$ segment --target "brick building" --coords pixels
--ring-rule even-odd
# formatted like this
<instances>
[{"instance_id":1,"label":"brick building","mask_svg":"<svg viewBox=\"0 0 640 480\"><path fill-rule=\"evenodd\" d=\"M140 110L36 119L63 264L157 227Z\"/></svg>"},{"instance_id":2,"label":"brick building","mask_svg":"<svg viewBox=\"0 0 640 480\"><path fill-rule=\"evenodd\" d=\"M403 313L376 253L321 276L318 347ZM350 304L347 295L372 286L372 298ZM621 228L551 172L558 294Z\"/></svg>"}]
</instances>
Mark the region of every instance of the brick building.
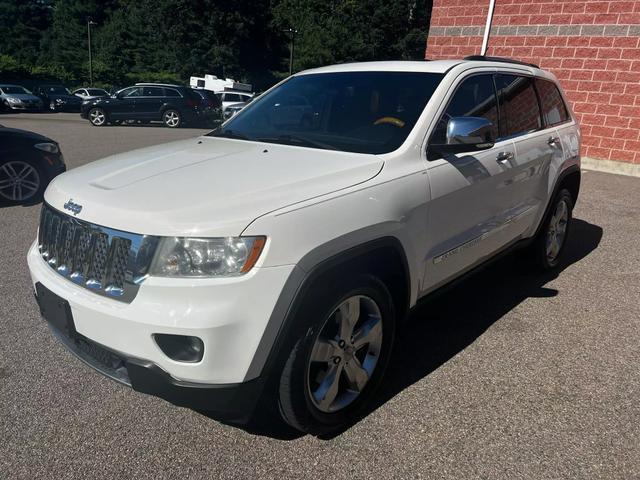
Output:
<instances>
[{"instance_id":1,"label":"brick building","mask_svg":"<svg viewBox=\"0 0 640 480\"><path fill-rule=\"evenodd\" d=\"M640 1L606 0L575 1L569 0L496 0L490 40L487 55L506 56L537 64L555 74L559 79L581 123L583 136L583 157L586 163L616 170L640 172L640 67ZM457 58L480 53L489 0L434 0L426 52L427 59ZM616 164L607 161L623 162L627 164Z\"/></svg>"}]
</instances>

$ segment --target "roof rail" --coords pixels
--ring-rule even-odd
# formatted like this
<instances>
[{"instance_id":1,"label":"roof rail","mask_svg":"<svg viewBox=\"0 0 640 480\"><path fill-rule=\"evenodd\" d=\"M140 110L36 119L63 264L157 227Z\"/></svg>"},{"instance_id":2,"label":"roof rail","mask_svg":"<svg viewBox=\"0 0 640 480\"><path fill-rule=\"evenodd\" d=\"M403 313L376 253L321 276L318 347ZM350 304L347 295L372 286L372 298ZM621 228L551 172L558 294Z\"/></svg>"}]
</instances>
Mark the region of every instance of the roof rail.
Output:
<instances>
[{"instance_id":1,"label":"roof rail","mask_svg":"<svg viewBox=\"0 0 640 480\"><path fill-rule=\"evenodd\" d=\"M498 57L478 55L471 55L471 56L464 57L463 61L464 60L475 61L487 61L508 63L524 65L536 68L541 68L537 65L532 63L524 62L508 58L502 57Z\"/></svg>"}]
</instances>

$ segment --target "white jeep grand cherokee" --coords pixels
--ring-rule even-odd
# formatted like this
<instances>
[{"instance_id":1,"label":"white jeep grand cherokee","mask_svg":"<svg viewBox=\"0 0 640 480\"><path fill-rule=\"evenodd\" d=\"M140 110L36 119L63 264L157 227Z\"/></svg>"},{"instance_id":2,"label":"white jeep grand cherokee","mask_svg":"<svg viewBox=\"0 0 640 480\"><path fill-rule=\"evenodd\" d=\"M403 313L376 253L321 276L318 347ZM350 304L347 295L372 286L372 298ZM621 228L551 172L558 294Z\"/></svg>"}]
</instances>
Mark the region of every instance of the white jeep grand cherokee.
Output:
<instances>
[{"instance_id":1,"label":"white jeep grand cherokee","mask_svg":"<svg viewBox=\"0 0 640 480\"><path fill-rule=\"evenodd\" d=\"M382 62L339 65L302 72L277 85L215 131L198 138L147 148L97 161L57 177L46 190L38 237L27 256L41 312L61 342L89 365L117 381L177 404L208 411L229 422L245 422L276 405L284 420L299 430L321 435L343 427L359 415L374 394L389 361L398 326L418 300L510 248L527 246L530 257L545 269L556 268L562 254L580 185L580 130L554 77L536 66L499 58L477 57L458 61Z\"/></svg>"}]
</instances>

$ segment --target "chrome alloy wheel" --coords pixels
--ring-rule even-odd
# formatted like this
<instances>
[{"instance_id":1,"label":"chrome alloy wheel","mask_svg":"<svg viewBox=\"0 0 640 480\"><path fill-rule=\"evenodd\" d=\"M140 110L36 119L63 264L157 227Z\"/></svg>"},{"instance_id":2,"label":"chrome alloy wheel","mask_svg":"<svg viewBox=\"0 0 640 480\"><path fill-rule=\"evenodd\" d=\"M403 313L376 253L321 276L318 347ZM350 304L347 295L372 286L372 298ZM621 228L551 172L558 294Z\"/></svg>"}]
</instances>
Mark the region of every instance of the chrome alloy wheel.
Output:
<instances>
[{"instance_id":1,"label":"chrome alloy wheel","mask_svg":"<svg viewBox=\"0 0 640 480\"><path fill-rule=\"evenodd\" d=\"M21 202L29 199L35 195L40 188L40 176L36 169L28 163L21 161L11 161L0 166L0 196L8 200Z\"/></svg>"},{"instance_id":2,"label":"chrome alloy wheel","mask_svg":"<svg viewBox=\"0 0 640 480\"><path fill-rule=\"evenodd\" d=\"M566 237L566 233L569 216L569 208L566 202L563 198L557 205L554 213L549 223L546 240L546 251L547 259L551 264L556 260L561 250Z\"/></svg>"},{"instance_id":3,"label":"chrome alloy wheel","mask_svg":"<svg viewBox=\"0 0 640 480\"><path fill-rule=\"evenodd\" d=\"M381 312L375 301L368 296L356 295L345 300L333 311L324 324L314 343L308 364L307 381L308 392L314 406L324 413L333 413L346 407L356 400L369 381L377 365L382 347L383 329Z\"/></svg>"},{"instance_id":4,"label":"chrome alloy wheel","mask_svg":"<svg viewBox=\"0 0 640 480\"><path fill-rule=\"evenodd\" d=\"M104 111L100 109L92 109L90 112L90 119L91 123L97 126L100 126L104 124L106 120L106 117Z\"/></svg>"},{"instance_id":5,"label":"chrome alloy wheel","mask_svg":"<svg viewBox=\"0 0 640 480\"><path fill-rule=\"evenodd\" d=\"M180 121L180 117L179 115L176 111L172 110L168 110L164 115L164 122L167 126L172 127L177 127Z\"/></svg>"}]
</instances>

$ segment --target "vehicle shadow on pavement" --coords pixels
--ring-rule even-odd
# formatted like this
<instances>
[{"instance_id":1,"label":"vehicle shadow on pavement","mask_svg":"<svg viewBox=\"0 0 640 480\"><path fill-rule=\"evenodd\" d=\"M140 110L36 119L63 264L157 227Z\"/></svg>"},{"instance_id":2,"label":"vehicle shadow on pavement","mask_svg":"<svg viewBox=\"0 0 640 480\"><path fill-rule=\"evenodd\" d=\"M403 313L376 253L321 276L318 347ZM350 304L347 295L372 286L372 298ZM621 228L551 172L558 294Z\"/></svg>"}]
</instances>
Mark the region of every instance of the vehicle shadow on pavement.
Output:
<instances>
[{"instance_id":1,"label":"vehicle shadow on pavement","mask_svg":"<svg viewBox=\"0 0 640 480\"><path fill-rule=\"evenodd\" d=\"M405 389L424 378L474 342L492 325L527 298L555 297L559 291L544 286L560 275L564 269L582 260L598 247L603 234L602 228L579 219L574 219L566 248L564 261L556 271L548 273L532 273L523 254L517 252L501 259L442 293L430 297L420 302L412 311L396 342L392 359L375 399L365 415L369 415ZM339 432L328 439L343 433Z\"/></svg>"},{"instance_id":2,"label":"vehicle shadow on pavement","mask_svg":"<svg viewBox=\"0 0 640 480\"><path fill-rule=\"evenodd\" d=\"M345 429L322 439L329 440L338 436L383 405L405 389L427 376L475 341L492 325L526 299L552 297L558 294L557 290L545 287L547 283L559 276L564 269L582 260L598 247L603 234L602 228L579 219L574 219L565 252L564 261L556 271L548 273L534 273L523 254L516 253L508 255L452 287L421 301L412 311L396 342L392 360L373 402L364 414ZM277 420L277 413L273 412L270 419L266 419L262 424L246 430L254 434L263 435L282 440L291 440L303 436Z\"/></svg>"}]
</instances>

